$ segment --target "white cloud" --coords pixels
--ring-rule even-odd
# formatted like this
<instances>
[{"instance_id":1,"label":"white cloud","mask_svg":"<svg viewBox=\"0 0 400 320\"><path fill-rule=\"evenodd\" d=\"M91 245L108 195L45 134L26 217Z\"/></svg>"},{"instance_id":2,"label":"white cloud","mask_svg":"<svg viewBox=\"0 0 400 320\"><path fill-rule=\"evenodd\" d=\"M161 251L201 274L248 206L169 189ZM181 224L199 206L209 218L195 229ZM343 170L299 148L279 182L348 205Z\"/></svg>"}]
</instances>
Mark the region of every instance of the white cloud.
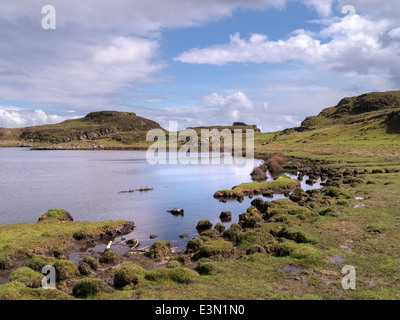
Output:
<instances>
[{"instance_id":1,"label":"white cloud","mask_svg":"<svg viewBox=\"0 0 400 320\"><path fill-rule=\"evenodd\" d=\"M304 0L304 2L307 6L312 7L314 7L321 16L326 17L332 14L332 8L333 0Z\"/></svg>"},{"instance_id":2,"label":"white cloud","mask_svg":"<svg viewBox=\"0 0 400 320\"><path fill-rule=\"evenodd\" d=\"M249 115L254 112L255 108L252 101L242 92L239 91L227 96L223 96L216 93L212 93L211 95L200 97L199 100L203 102L206 106L217 107L218 112L214 113L214 116L224 120L224 124L231 123L239 121L249 120Z\"/></svg>"},{"instance_id":3,"label":"white cloud","mask_svg":"<svg viewBox=\"0 0 400 320\"><path fill-rule=\"evenodd\" d=\"M297 61L307 65L311 65L320 70L333 70L345 73L366 74L377 74L390 76L395 83L400 84L399 72L400 68L400 39L397 38L399 26L388 20L372 20L368 17L356 15L342 18L333 18L323 21L329 25L323 28L317 36L303 30L298 30L287 39L275 41L269 41L266 35L254 34L247 40L241 38L238 33L231 36L229 44L217 45L202 49L193 49L183 53L174 59L177 61L187 63L224 65L230 63L243 63L247 62L260 63L280 63L292 61Z\"/></svg>"},{"instance_id":4,"label":"white cloud","mask_svg":"<svg viewBox=\"0 0 400 320\"><path fill-rule=\"evenodd\" d=\"M188 0L114 0L93 0L75 1L53 0L51 4L57 9L57 30L46 30L41 29L42 6L40 2L28 0L3 0L0 14L0 98L6 100L20 100L77 110L84 110L108 108L112 105L120 106L124 104L124 93L136 90L152 83L161 83L172 80L161 74L167 62L160 60L161 31L167 28L177 28L204 24L222 17L230 16L238 8L262 9L269 6L282 7L287 0L206 0L202 1Z\"/></svg>"},{"instance_id":5,"label":"white cloud","mask_svg":"<svg viewBox=\"0 0 400 320\"><path fill-rule=\"evenodd\" d=\"M312 86L284 83L279 83L272 86L262 87L247 92L230 90L220 93L215 92L208 95L197 97L198 104L187 106L170 107L159 110L135 107L135 111L138 115L150 118L160 123L162 127L167 128L170 120L177 121L179 130L189 127L217 125L231 125L236 121L244 122L248 124L255 124L265 132L269 132L297 126L309 115L318 114L323 108L335 105L345 96L355 95L363 91L346 90L338 88L319 86Z\"/></svg>"},{"instance_id":6,"label":"white cloud","mask_svg":"<svg viewBox=\"0 0 400 320\"><path fill-rule=\"evenodd\" d=\"M4 107L0 106L0 127L8 128L23 127L46 124L58 123L71 118L72 117L66 117L54 114L48 114L42 110L24 110L20 108L14 107Z\"/></svg>"},{"instance_id":7,"label":"white cloud","mask_svg":"<svg viewBox=\"0 0 400 320\"><path fill-rule=\"evenodd\" d=\"M400 76L399 59L399 32L398 17L400 13L399 1L390 0L382 3L373 0L352 0L358 12L366 11L370 15L340 19L332 19L332 0L167 0L91 0L77 1L51 0L57 11L57 29L52 31L41 30L41 3L29 0L3 0L0 13L0 98L6 100L21 100L31 102L43 107L56 106L61 109L79 112L107 108L123 109L126 104L124 94L154 83L170 81L163 73L167 62L161 60L162 31L167 28L177 28L201 25L232 15L239 9L263 9L269 7L283 8L290 1L300 2L316 10L329 23L319 35L303 30L294 31L288 38L271 42L266 35L252 34L248 40L234 34L228 44L183 53L178 59L185 59L189 62L223 64L231 62L279 63L289 61L297 61L324 70L334 70L369 83L374 86L383 87ZM232 92L216 93L208 97L209 101L203 100L201 106L181 107L158 110L140 109L144 114L162 123L175 116L187 125L216 123L246 117L252 122L250 117L272 129L277 127L265 114L278 119L276 111L280 108L285 116L293 117L279 120L282 127L302 118L302 114L295 114L284 107L303 98L302 92L292 93L280 101L271 90L263 98L250 96L245 89L239 88ZM37 114L33 111L10 110L1 108L2 116L0 125L19 126L38 124L59 119ZM320 96L318 108L325 106L326 99ZM348 3L340 0L337 9ZM332 100L329 90L322 90ZM265 99L269 95L275 96L273 100ZM204 108L210 111L212 116L207 115ZM305 106L304 112L313 108ZM219 110L229 110L225 114Z\"/></svg>"}]
</instances>

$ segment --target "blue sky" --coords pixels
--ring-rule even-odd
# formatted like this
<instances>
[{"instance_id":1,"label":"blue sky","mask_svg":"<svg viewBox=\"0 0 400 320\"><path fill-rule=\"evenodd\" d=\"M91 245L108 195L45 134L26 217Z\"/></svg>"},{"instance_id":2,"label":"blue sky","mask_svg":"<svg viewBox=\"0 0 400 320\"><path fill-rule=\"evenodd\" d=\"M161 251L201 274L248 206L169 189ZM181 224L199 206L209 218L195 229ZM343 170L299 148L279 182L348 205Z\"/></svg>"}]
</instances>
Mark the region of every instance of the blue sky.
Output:
<instances>
[{"instance_id":1,"label":"blue sky","mask_svg":"<svg viewBox=\"0 0 400 320\"><path fill-rule=\"evenodd\" d=\"M0 127L19 127L58 122L69 118L82 116L94 110L113 110L130 111L159 122L167 129L169 120L177 120L179 128L211 124L229 125L235 120L256 124L264 131L273 131L296 126L306 117L338 103L341 98L371 91L382 91L400 89L400 26L398 20L400 6L397 1L386 1L385 5L373 0L353 0L351 4L356 11L356 15L341 14L342 7L350 3L339 0L205 0L201 2L192 0L118 0L111 2L105 0L35 1L22 0L18 1L4 0L0 12ZM57 30L41 29L42 7L46 4L52 4L56 10Z\"/></svg>"}]
</instances>

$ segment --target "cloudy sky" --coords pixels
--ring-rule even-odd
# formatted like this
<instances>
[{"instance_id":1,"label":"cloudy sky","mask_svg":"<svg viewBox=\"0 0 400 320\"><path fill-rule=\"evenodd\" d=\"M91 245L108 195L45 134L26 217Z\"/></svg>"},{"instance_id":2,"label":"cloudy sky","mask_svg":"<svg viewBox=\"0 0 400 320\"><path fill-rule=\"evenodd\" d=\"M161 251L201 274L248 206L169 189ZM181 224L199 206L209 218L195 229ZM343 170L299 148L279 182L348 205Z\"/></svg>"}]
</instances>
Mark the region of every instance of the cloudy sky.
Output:
<instances>
[{"instance_id":1,"label":"cloudy sky","mask_svg":"<svg viewBox=\"0 0 400 320\"><path fill-rule=\"evenodd\" d=\"M344 96L352 96L367 92L400 89L400 2L396 0L379 1L373 0L181 0L2 0L0 7L0 127L18 127L57 122L70 118L83 116L91 111L100 110L134 111L141 116L151 118L167 128L169 120L177 120L180 127L217 124L226 125L239 121L256 124L264 131L273 131L298 125L306 116L316 114L323 108L334 105ZM52 4L56 10L56 30L42 29L42 6ZM343 7L349 5L350 10L342 11Z\"/></svg>"}]
</instances>

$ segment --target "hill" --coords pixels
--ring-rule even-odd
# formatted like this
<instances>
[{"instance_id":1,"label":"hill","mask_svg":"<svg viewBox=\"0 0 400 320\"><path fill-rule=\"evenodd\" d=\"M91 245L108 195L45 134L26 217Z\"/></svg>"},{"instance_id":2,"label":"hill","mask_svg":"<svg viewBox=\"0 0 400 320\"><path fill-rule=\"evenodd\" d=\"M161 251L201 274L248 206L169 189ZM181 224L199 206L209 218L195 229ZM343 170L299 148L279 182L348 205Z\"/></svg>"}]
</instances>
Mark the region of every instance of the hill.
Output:
<instances>
[{"instance_id":1,"label":"hill","mask_svg":"<svg viewBox=\"0 0 400 320\"><path fill-rule=\"evenodd\" d=\"M308 117L302 122L301 126L277 132L256 134L255 139L256 153L261 155L276 152L282 152L290 156L303 158L322 159L338 163L347 163L353 167L361 166L380 167L390 163L391 166L400 164L400 91L389 91L391 92L370 93L355 97L344 98L336 106L327 108L322 111L316 116Z\"/></svg>"},{"instance_id":2,"label":"hill","mask_svg":"<svg viewBox=\"0 0 400 320\"><path fill-rule=\"evenodd\" d=\"M200 133L201 129L243 129L256 129L255 140L256 153L265 153L279 151L284 151L295 156L308 157L314 153L321 153L339 156L344 148L351 149L352 153L361 155L379 151L391 156L397 153L384 148L400 145L400 91L391 91L387 92L375 92L342 99L336 106L324 109L316 116L307 117L299 127L287 129L278 132L260 133L256 126L237 123L231 126L209 126L190 128ZM113 111L100 111L90 113L83 118L70 120L57 124L15 129L0 129L0 146L30 145L38 148L93 149L101 148L108 149L128 149L145 148L152 143L146 141L146 134L148 130L161 128L158 123L138 116L134 113Z\"/></svg>"},{"instance_id":3,"label":"hill","mask_svg":"<svg viewBox=\"0 0 400 320\"><path fill-rule=\"evenodd\" d=\"M99 143L107 145L111 143L116 145L135 144L145 141L146 132L152 129L163 129L157 122L144 118L138 116L134 113L129 112L107 111L91 112L82 118L69 120L56 124L38 126L16 129L0 129L0 139L6 142L18 140L20 144L30 144L35 146L44 147L51 145L60 145L63 147L70 147L70 144L76 142L73 145L85 147L93 147L93 142Z\"/></svg>"},{"instance_id":4,"label":"hill","mask_svg":"<svg viewBox=\"0 0 400 320\"><path fill-rule=\"evenodd\" d=\"M302 131L312 129L341 124L354 124L378 121L387 118L387 116L393 112L400 111L400 91L391 91L387 92L378 92L365 94L355 97L345 98L340 101L337 106L324 109L318 116L308 117L303 121L298 131Z\"/></svg>"}]
</instances>

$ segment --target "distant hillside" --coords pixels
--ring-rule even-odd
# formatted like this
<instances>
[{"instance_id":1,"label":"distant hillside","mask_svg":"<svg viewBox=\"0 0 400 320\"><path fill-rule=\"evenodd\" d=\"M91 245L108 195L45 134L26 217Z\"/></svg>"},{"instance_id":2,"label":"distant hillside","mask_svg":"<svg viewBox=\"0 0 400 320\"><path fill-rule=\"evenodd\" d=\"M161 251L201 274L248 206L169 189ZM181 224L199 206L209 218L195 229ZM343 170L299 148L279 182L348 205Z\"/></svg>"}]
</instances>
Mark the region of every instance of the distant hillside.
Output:
<instances>
[{"instance_id":1,"label":"distant hillside","mask_svg":"<svg viewBox=\"0 0 400 320\"><path fill-rule=\"evenodd\" d=\"M118 134L134 132L146 132L152 129L161 128L158 123L138 116L135 113L110 111L91 112L83 118L69 120L56 124L30 127L19 129L20 133L19 138L24 141L32 143L41 143L45 142L54 144L67 142L78 141L94 140Z\"/></svg>"},{"instance_id":2,"label":"distant hillside","mask_svg":"<svg viewBox=\"0 0 400 320\"><path fill-rule=\"evenodd\" d=\"M257 126L238 122L231 126L207 126L190 128L200 132L201 129L228 129L232 131L236 129L255 129L255 147L261 153L284 150L289 144L294 153L307 155L310 148L346 146L350 147L363 146L374 148L378 146L400 146L400 91L370 93L342 99L336 106L327 108L321 111L319 115L308 117L303 121L300 127L287 129L278 132L260 133ZM37 148L66 149L144 149L151 145L152 141L146 141L146 133L152 129L162 129L158 123L138 116L134 113L113 111L91 112L83 118L70 120L57 124L14 129L0 129L0 146L32 146ZM331 150L322 152L334 152Z\"/></svg>"},{"instance_id":3,"label":"distant hillside","mask_svg":"<svg viewBox=\"0 0 400 320\"><path fill-rule=\"evenodd\" d=\"M307 117L302 123L299 131L321 128L334 125L343 124L351 124L371 122L381 120L386 120L392 112L400 111L400 91L391 91L387 92L377 92L365 94L355 97L345 98L341 100L337 106L324 109L318 116ZM393 122L389 124L393 128Z\"/></svg>"},{"instance_id":4,"label":"distant hillside","mask_svg":"<svg viewBox=\"0 0 400 320\"><path fill-rule=\"evenodd\" d=\"M244 132L248 129L252 129L256 132L254 133L259 133L260 131L260 129L256 126L258 125L248 125L242 122L236 122L231 126L210 126L190 127L186 128L188 129L192 129L198 131L202 130L203 129L210 130L215 129L220 130L227 129L231 131L233 134L234 130L241 130Z\"/></svg>"},{"instance_id":5,"label":"distant hillside","mask_svg":"<svg viewBox=\"0 0 400 320\"><path fill-rule=\"evenodd\" d=\"M264 153L280 151L296 156L309 157L311 153L329 155L333 158L338 157L345 149L347 153L357 154L361 156L381 154L382 158L396 153L400 146L400 91L390 91L392 92L372 93L364 94L356 97L344 98L335 106L324 109L319 115L305 118L300 127L287 129L278 132L262 133L255 136L257 152Z\"/></svg>"}]
</instances>

